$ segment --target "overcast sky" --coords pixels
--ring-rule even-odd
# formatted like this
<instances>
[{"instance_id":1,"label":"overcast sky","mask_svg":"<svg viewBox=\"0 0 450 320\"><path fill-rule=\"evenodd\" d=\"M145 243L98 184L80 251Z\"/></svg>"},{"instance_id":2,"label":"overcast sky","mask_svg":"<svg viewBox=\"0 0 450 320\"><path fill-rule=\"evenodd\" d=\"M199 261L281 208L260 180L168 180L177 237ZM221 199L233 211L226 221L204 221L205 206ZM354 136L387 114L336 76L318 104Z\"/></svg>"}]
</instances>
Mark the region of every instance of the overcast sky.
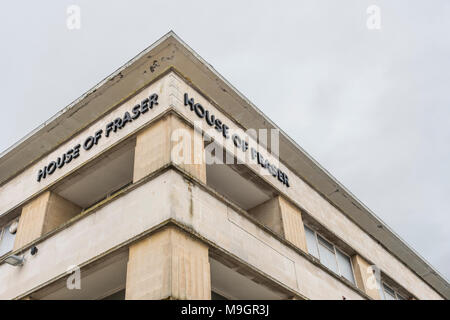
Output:
<instances>
[{"instance_id":1,"label":"overcast sky","mask_svg":"<svg viewBox=\"0 0 450 320\"><path fill-rule=\"evenodd\" d=\"M0 64L2 75L0 79L2 124L0 128L0 153L59 111L171 29L249 99L446 277L450 279L450 119L450 1L365 1L316 1L147 1L15 1L4 3L0 12ZM81 29L67 29L67 6L77 4L81 10ZM377 5L381 11L381 29L367 29L367 9L370 5Z\"/></svg>"}]
</instances>

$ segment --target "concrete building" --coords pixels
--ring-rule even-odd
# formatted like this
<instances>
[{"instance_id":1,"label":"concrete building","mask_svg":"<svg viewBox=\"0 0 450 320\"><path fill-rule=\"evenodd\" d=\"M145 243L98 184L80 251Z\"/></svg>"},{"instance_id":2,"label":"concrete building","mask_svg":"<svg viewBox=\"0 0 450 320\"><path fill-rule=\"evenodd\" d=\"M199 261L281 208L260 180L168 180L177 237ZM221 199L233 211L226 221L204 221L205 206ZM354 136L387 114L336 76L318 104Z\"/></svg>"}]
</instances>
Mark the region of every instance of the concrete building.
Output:
<instances>
[{"instance_id":1,"label":"concrete building","mask_svg":"<svg viewBox=\"0 0 450 320\"><path fill-rule=\"evenodd\" d=\"M422 258L304 151L208 64L174 34L170 32L37 129L0 155L0 299L446 299L450 296L449 283Z\"/></svg>"}]
</instances>

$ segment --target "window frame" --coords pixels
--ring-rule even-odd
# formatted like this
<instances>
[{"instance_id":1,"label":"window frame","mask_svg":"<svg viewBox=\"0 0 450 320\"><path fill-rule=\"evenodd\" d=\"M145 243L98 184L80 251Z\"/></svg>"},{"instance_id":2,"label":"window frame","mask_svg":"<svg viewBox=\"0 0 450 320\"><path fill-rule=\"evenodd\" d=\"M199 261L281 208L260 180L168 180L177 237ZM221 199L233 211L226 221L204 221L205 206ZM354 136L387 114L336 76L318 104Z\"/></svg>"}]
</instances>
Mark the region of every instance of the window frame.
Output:
<instances>
[{"instance_id":1,"label":"window frame","mask_svg":"<svg viewBox=\"0 0 450 320\"><path fill-rule=\"evenodd\" d=\"M396 291L396 296L397 300L401 301L402 300L408 300L402 295L400 295L396 290L395 293ZM401 299L400 299L397 297L401 297Z\"/></svg>"},{"instance_id":2,"label":"window frame","mask_svg":"<svg viewBox=\"0 0 450 320\"><path fill-rule=\"evenodd\" d=\"M303 226L305 227L311 231L313 231L312 232L314 236L316 250L318 257L314 256L313 254L308 251L308 254L309 254L320 261L320 255L319 251L318 244L317 232L313 229L310 227L306 225ZM308 248L306 249L308 250Z\"/></svg>"},{"instance_id":3,"label":"window frame","mask_svg":"<svg viewBox=\"0 0 450 320\"><path fill-rule=\"evenodd\" d=\"M335 250L340 252L343 255L349 258L349 259L351 270L353 281L352 281L348 279L344 276L343 277L340 267L338 262L339 275L356 286L355 274L352 261L351 256L346 253L342 250L338 248L335 245ZM337 258L337 251L336 253L336 260Z\"/></svg>"},{"instance_id":4,"label":"window frame","mask_svg":"<svg viewBox=\"0 0 450 320\"><path fill-rule=\"evenodd\" d=\"M397 300L396 294L394 289L392 288L383 281L381 283L383 296L384 300L388 301L388 299L386 297L386 288L387 288L392 291L394 299L395 300Z\"/></svg>"},{"instance_id":5,"label":"window frame","mask_svg":"<svg viewBox=\"0 0 450 320\"><path fill-rule=\"evenodd\" d=\"M9 229L13 223L17 222L18 224L19 218L17 217L12 219L2 226L1 225L0 232L0 247L2 243L4 239L3 239L6 232L9 232L8 228ZM6 256L7 255L13 251L14 246L14 242L13 243L13 247L9 250L2 254L0 254L0 257ZM14 241L15 239L17 232L17 231L13 234L14 236Z\"/></svg>"},{"instance_id":6,"label":"window frame","mask_svg":"<svg viewBox=\"0 0 450 320\"><path fill-rule=\"evenodd\" d=\"M381 284L383 296L383 300L389 301L386 298L385 291L385 287L386 287L394 293L394 300L396 301L405 300L409 300L403 296L404 295L399 294L399 292L393 288L384 281L381 281ZM401 299L398 298L401 297Z\"/></svg>"},{"instance_id":7,"label":"window frame","mask_svg":"<svg viewBox=\"0 0 450 320\"><path fill-rule=\"evenodd\" d=\"M337 275L356 286L354 269L352 260L350 256L341 249L336 246L333 242L328 240L323 234L317 231L308 225L305 224L304 227L305 227L312 231L314 234L316 250L317 250L318 257L316 257L312 254L308 252L310 255L319 260L320 263L328 269ZM323 264L320 257L319 242L319 236L327 242L332 245L333 249L334 256L338 272L335 272ZM353 282L343 276L337 259L337 251L338 249L341 253L349 258L352 273L353 281Z\"/></svg>"},{"instance_id":8,"label":"window frame","mask_svg":"<svg viewBox=\"0 0 450 320\"><path fill-rule=\"evenodd\" d=\"M326 243L324 243L323 247L333 253L337 271L336 274L341 275L340 272L340 270L338 264L335 246L334 243L333 243L326 238L320 234L318 234L316 231L317 237L316 235L317 240L317 244L318 246L320 245L319 241L320 241L319 237L326 241L324 242L328 242ZM329 268L323 263L322 263L321 259L319 258L319 261L321 261L321 264L328 268L329 269L334 272L333 270ZM328 248L327 243L330 245L331 245L332 249ZM320 258L320 249L319 252L319 256Z\"/></svg>"}]
</instances>

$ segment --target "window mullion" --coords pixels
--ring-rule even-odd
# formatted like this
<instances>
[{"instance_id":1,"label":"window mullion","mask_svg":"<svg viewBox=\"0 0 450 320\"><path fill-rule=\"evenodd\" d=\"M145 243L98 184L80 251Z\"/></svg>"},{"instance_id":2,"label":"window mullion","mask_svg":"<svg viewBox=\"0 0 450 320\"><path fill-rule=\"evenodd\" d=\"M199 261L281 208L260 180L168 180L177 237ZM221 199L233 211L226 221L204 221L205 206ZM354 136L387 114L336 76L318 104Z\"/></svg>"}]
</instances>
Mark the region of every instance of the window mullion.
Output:
<instances>
[{"instance_id":1,"label":"window mullion","mask_svg":"<svg viewBox=\"0 0 450 320\"><path fill-rule=\"evenodd\" d=\"M313 232L314 230L315 240L317 241L315 241L318 257L319 261L321 261L319 246L319 242L317 233L314 229Z\"/></svg>"},{"instance_id":2,"label":"window mullion","mask_svg":"<svg viewBox=\"0 0 450 320\"><path fill-rule=\"evenodd\" d=\"M341 277L342 276L342 272L341 272L339 264L337 257L337 253L336 249L337 250L335 245L333 243L334 254L335 260L337 267L338 273Z\"/></svg>"}]
</instances>

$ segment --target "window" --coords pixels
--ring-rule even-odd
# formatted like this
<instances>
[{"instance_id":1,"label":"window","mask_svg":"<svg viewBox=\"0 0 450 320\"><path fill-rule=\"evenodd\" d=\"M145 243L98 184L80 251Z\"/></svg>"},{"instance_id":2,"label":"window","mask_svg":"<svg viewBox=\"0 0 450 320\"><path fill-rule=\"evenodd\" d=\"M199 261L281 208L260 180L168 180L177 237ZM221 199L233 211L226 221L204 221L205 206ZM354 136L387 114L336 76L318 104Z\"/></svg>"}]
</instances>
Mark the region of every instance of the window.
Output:
<instances>
[{"instance_id":1,"label":"window","mask_svg":"<svg viewBox=\"0 0 450 320\"><path fill-rule=\"evenodd\" d=\"M336 257L335 258L334 246L320 236L318 236L319 251L320 259L321 263L331 270L336 273L338 273Z\"/></svg>"},{"instance_id":2,"label":"window","mask_svg":"<svg viewBox=\"0 0 450 320\"><path fill-rule=\"evenodd\" d=\"M407 300L405 298L397 293L397 300Z\"/></svg>"},{"instance_id":3,"label":"window","mask_svg":"<svg viewBox=\"0 0 450 320\"><path fill-rule=\"evenodd\" d=\"M2 256L7 253L11 251L13 249L15 237L16 232L17 220L15 220L9 223L1 229L0 230L0 256Z\"/></svg>"},{"instance_id":4,"label":"window","mask_svg":"<svg viewBox=\"0 0 450 320\"><path fill-rule=\"evenodd\" d=\"M349 281L355 284L355 282L353 274L353 270L351 262L350 257L327 240L309 227L305 226L305 230L307 246L308 252L315 257L319 259L322 264L335 273L340 275L345 278Z\"/></svg>"},{"instance_id":5,"label":"window","mask_svg":"<svg viewBox=\"0 0 450 320\"><path fill-rule=\"evenodd\" d=\"M318 259L319 259L319 255L317 245L315 232L309 228L305 226L305 230L307 246L308 252Z\"/></svg>"},{"instance_id":6,"label":"window","mask_svg":"<svg viewBox=\"0 0 450 320\"><path fill-rule=\"evenodd\" d=\"M355 283L353 275L353 271L351 262L350 257L338 249L336 249L338 265L339 266L340 274L348 280L353 283Z\"/></svg>"},{"instance_id":7,"label":"window","mask_svg":"<svg viewBox=\"0 0 450 320\"><path fill-rule=\"evenodd\" d=\"M382 298L384 298L384 300L407 300L403 297L397 292L386 284L387 283L383 283L382 286Z\"/></svg>"},{"instance_id":8,"label":"window","mask_svg":"<svg viewBox=\"0 0 450 320\"><path fill-rule=\"evenodd\" d=\"M383 289L385 300L396 300L395 295L395 291L393 290L385 284L383 284Z\"/></svg>"}]
</instances>

